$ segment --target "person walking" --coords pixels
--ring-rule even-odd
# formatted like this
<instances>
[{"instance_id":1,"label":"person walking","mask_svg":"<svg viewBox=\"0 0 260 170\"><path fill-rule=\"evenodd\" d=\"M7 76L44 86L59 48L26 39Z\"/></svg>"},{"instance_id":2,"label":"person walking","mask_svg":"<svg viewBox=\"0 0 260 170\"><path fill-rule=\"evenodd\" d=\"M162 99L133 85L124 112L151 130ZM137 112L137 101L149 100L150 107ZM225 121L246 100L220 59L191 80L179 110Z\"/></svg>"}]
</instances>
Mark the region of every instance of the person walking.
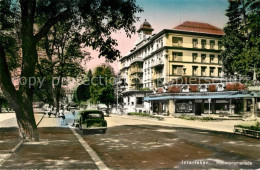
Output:
<instances>
[{"instance_id":1,"label":"person walking","mask_svg":"<svg viewBox=\"0 0 260 170\"><path fill-rule=\"evenodd\" d=\"M61 113L60 115L61 125L66 125L65 117L64 113Z\"/></svg>"}]
</instances>

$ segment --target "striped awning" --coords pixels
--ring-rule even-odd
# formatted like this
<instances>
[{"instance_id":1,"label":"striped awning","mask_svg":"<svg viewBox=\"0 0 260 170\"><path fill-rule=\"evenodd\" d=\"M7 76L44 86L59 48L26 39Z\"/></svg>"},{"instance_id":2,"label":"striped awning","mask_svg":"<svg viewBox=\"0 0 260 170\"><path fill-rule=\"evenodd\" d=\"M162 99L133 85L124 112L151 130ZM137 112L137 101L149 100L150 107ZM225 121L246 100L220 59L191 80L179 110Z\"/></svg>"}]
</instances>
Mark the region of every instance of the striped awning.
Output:
<instances>
[{"instance_id":1,"label":"striped awning","mask_svg":"<svg viewBox=\"0 0 260 170\"><path fill-rule=\"evenodd\" d=\"M194 96L190 95L182 96L175 95L177 96L149 96L144 98L144 101L148 101L161 100L178 99L182 99L186 100L193 99L224 99L241 98L251 98L255 97L249 94L235 94L233 95L212 95Z\"/></svg>"}]
</instances>

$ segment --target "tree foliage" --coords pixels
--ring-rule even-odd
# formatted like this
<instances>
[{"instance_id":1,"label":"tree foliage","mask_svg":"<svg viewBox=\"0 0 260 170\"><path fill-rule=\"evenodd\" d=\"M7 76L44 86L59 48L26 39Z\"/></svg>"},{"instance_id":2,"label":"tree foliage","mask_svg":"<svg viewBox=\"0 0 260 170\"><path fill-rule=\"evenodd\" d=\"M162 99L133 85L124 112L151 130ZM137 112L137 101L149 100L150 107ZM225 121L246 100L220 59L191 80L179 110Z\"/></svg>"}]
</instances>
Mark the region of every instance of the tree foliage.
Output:
<instances>
[{"instance_id":1,"label":"tree foliage","mask_svg":"<svg viewBox=\"0 0 260 170\"><path fill-rule=\"evenodd\" d=\"M253 78L254 68L258 76L258 80L260 77L260 32L259 34L260 26L260 2L252 0L243 0L241 1L229 1L229 7L226 11L226 15L229 20L225 28L224 29L225 35L223 38L223 42L225 49L222 53L222 55L224 62L224 66L227 73L232 75L236 72L240 73L239 74Z\"/></svg>"},{"instance_id":2,"label":"tree foliage","mask_svg":"<svg viewBox=\"0 0 260 170\"><path fill-rule=\"evenodd\" d=\"M91 98L90 93L91 95L90 89L91 85L91 81L93 77L92 72L90 69L87 74L86 79L83 84L79 85L76 90L74 94L74 102L78 103L87 101L88 100Z\"/></svg>"},{"instance_id":3,"label":"tree foliage","mask_svg":"<svg viewBox=\"0 0 260 170\"><path fill-rule=\"evenodd\" d=\"M138 20L135 14L142 11L140 7L136 5L135 0L75 0L77 1L68 0L1 0L0 7L0 70L0 87L14 110L15 110L21 137L31 140L38 140L39 138L37 127L35 122L32 104L35 87L30 85L30 81L27 81L16 88L12 81L12 65L16 66L20 66L18 75L27 80L31 77L35 77L36 69L39 59L37 46L42 39L47 36L51 29L60 23L66 23L72 20L74 24L66 26L75 26L80 37L83 46L99 50L101 56L105 57L112 62L120 55L119 51L115 48L117 41L111 37L111 33L118 30L124 30L129 37L135 31L134 22ZM72 50L71 53L77 52ZM75 55L67 55L71 57Z\"/></svg>"},{"instance_id":4,"label":"tree foliage","mask_svg":"<svg viewBox=\"0 0 260 170\"><path fill-rule=\"evenodd\" d=\"M115 99L114 92L115 74L113 69L111 66L103 64L103 65L96 67L93 76L91 70L89 71L86 79L87 79L83 84L79 85L75 93L74 100L75 101L79 103L79 102L83 102L89 100L89 101L94 104L101 103L108 105L114 103Z\"/></svg>"}]
</instances>

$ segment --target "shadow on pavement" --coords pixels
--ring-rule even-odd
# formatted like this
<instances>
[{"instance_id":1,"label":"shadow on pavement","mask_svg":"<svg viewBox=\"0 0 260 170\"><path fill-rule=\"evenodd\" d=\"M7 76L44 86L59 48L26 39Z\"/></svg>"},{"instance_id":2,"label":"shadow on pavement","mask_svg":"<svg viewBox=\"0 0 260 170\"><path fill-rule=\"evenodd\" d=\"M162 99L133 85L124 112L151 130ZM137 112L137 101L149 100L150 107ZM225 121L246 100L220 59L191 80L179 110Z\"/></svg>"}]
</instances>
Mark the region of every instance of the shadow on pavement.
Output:
<instances>
[{"instance_id":1,"label":"shadow on pavement","mask_svg":"<svg viewBox=\"0 0 260 170\"><path fill-rule=\"evenodd\" d=\"M40 142L31 142L23 144L18 151L14 154L3 164L1 168L14 169L37 169L41 168L56 169L73 169L77 168L92 169L97 169L97 167L90 156L88 154L69 128L58 128L54 127L52 128L39 128L40 138Z\"/></svg>"},{"instance_id":2,"label":"shadow on pavement","mask_svg":"<svg viewBox=\"0 0 260 170\"><path fill-rule=\"evenodd\" d=\"M119 168L125 169L134 168L132 169L155 168L254 168L259 167L260 144L258 139L250 138L230 133L218 132L204 130L200 130L188 128L153 125L124 125L124 126L110 127L105 135L98 134L86 135L81 134L83 138L97 153L108 166L110 168ZM224 165L216 164L220 161L239 161L252 161L253 165L251 166L235 164L237 165ZM202 160L207 162L207 165L183 164L183 161L194 161L196 160Z\"/></svg>"}]
</instances>

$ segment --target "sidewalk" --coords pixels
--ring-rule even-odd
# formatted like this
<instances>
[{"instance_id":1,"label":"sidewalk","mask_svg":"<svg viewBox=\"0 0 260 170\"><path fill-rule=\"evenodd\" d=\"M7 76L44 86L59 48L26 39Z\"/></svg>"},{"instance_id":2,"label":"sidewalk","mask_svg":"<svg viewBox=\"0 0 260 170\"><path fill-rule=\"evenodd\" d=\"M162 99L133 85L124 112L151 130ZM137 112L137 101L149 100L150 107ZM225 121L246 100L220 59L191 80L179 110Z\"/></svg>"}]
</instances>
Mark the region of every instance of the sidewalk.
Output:
<instances>
[{"instance_id":1,"label":"sidewalk","mask_svg":"<svg viewBox=\"0 0 260 170\"><path fill-rule=\"evenodd\" d=\"M117 115L113 114L113 116L117 116L128 119L133 119L146 121L155 122L156 124L160 124L174 126L183 127L187 127L191 128L208 130L217 131L233 133L233 126L244 122L241 120L225 120L209 121L205 122L196 120L187 120L178 118L170 117L164 117L164 121L159 121L154 119L143 117L135 116L121 115Z\"/></svg>"},{"instance_id":2,"label":"sidewalk","mask_svg":"<svg viewBox=\"0 0 260 170\"><path fill-rule=\"evenodd\" d=\"M97 169L97 167L91 158L69 128L53 127L46 127L42 128L39 128L40 142L31 142L23 144L17 152L10 157L4 163L1 167L1 169L42 169L40 168L47 169Z\"/></svg>"},{"instance_id":3,"label":"sidewalk","mask_svg":"<svg viewBox=\"0 0 260 170\"><path fill-rule=\"evenodd\" d=\"M98 169L98 168L93 160L69 127L72 123L73 115L71 114L66 115L68 125L60 125L60 118L55 118L53 117L49 118L45 115L38 127L40 138L40 142L29 142L22 144L22 146L4 162L0 168L3 169L53 169Z\"/></svg>"}]
</instances>

